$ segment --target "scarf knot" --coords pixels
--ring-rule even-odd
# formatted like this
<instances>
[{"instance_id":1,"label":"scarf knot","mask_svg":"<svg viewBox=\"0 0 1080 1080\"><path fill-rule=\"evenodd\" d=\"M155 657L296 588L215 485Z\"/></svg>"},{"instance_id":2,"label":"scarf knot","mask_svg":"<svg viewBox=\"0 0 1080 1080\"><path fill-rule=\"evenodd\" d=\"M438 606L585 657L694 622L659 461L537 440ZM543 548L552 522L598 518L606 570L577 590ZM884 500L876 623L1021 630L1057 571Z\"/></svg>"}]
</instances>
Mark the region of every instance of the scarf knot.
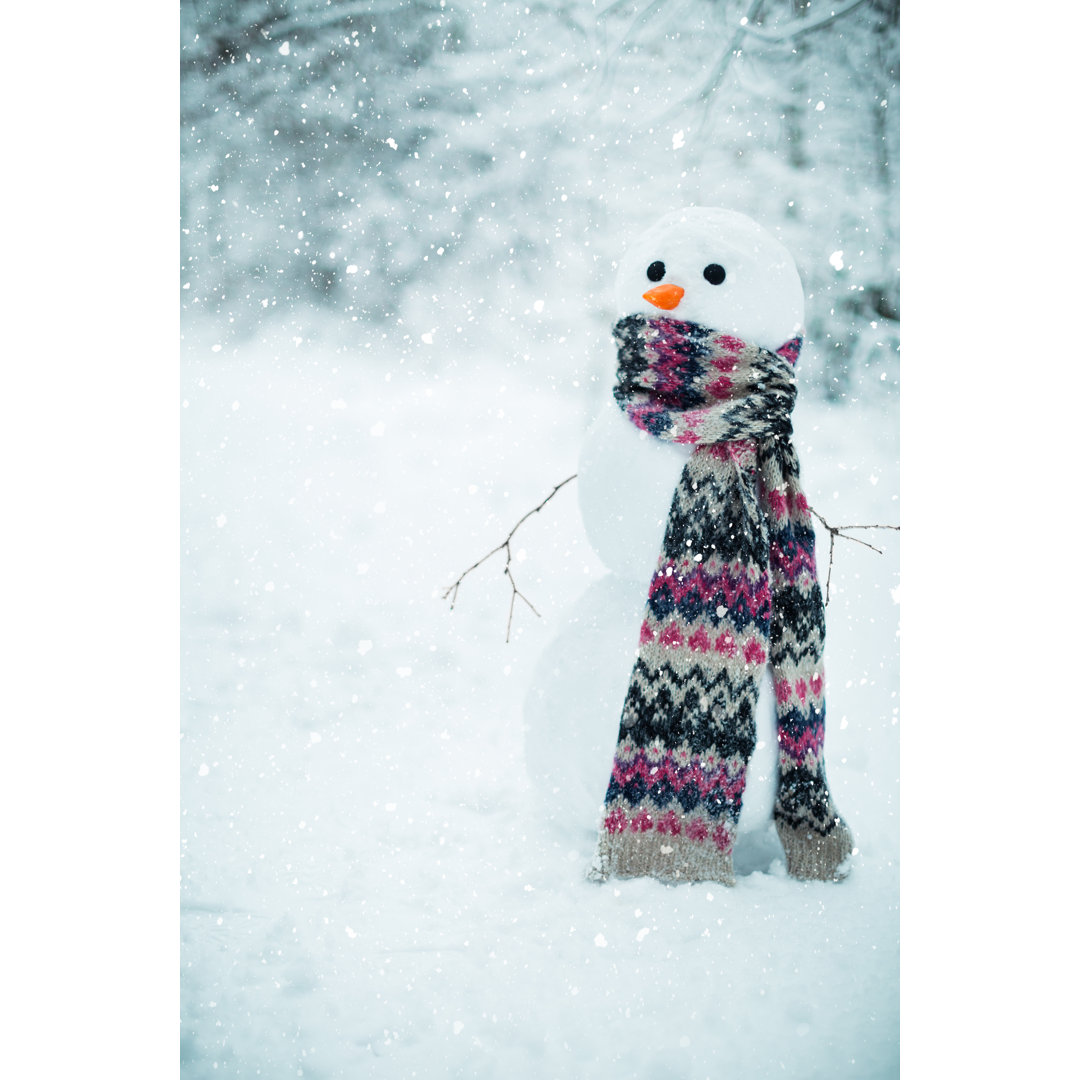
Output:
<instances>
[{"instance_id":1,"label":"scarf knot","mask_svg":"<svg viewBox=\"0 0 1080 1080\"><path fill-rule=\"evenodd\" d=\"M615 400L637 427L665 441L696 445L726 443L738 440L789 439L792 433L791 412L797 395L793 369L802 341L795 337L775 353L727 333L682 320L636 316L623 317L613 328L619 346Z\"/></svg>"}]
</instances>

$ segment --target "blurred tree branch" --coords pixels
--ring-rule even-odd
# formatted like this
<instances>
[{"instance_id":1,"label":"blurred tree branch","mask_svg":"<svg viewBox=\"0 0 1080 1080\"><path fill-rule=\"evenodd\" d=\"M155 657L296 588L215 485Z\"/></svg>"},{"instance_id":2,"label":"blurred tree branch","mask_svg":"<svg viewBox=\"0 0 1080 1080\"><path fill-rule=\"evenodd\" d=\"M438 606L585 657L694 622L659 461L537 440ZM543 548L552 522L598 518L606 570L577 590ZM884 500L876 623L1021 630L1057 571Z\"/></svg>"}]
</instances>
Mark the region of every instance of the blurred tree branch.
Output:
<instances>
[{"instance_id":1,"label":"blurred tree branch","mask_svg":"<svg viewBox=\"0 0 1080 1080\"><path fill-rule=\"evenodd\" d=\"M825 26L847 14L867 1L865 0L851 0L841 8L812 19L801 18L809 10L810 4L802 4L795 0L794 6L797 13L796 18L775 30L766 30L749 22L743 27L746 34L764 41L775 43L791 40Z\"/></svg>"},{"instance_id":2,"label":"blurred tree branch","mask_svg":"<svg viewBox=\"0 0 1080 1080\"><path fill-rule=\"evenodd\" d=\"M694 97L706 103L706 118L733 60L741 56L744 40L749 37L771 45L791 41L825 27L847 15L864 4L868 0L849 0L841 6L814 17L807 17L811 7L809 0L790 0L791 17L776 29L767 29L761 25L767 0L751 0L725 47L719 51L719 58ZM672 6L665 0L653 0L635 15L618 44L607 57L604 67L604 82L609 81L616 57L640 32L645 25L665 8ZM599 13L601 17L613 16L626 7L629 0L614 0ZM675 113L688 104L689 99L679 103L670 113Z\"/></svg>"}]
</instances>

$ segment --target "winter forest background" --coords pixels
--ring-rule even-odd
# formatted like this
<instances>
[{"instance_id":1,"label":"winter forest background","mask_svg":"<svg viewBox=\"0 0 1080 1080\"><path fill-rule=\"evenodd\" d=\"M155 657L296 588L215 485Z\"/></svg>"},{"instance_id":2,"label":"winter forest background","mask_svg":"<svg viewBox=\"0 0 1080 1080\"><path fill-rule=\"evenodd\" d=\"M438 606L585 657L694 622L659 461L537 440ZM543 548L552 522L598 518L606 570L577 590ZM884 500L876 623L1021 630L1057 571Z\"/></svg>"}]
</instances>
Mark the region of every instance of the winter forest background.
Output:
<instances>
[{"instance_id":1,"label":"winter forest background","mask_svg":"<svg viewBox=\"0 0 1080 1080\"><path fill-rule=\"evenodd\" d=\"M555 3L188 0L181 2L182 655L181 1070L184 1077L247 1076L885 1077L898 1075L899 953L898 542L879 533L885 554L838 548L829 617L830 777L856 834L861 860L842 887L788 881L767 826L767 746L745 812L738 888L668 888L642 880L599 889L583 882L595 822L558 822L559 801L530 768L530 702L542 691L582 697L558 651L605 577L585 540L573 495L560 494L523 535L514 576L544 617L518 612L505 645L508 588L496 565L470 576L452 613L441 591L576 465L583 433L612 384L610 280L628 237L678 205L730 205L772 228L794 254L806 289L808 322L795 427L811 502L838 520L899 523L899 4L890 0ZM608 662L614 694L630 668L590 653L597 672Z\"/></svg>"},{"instance_id":2,"label":"winter forest background","mask_svg":"<svg viewBox=\"0 0 1080 1080\"><path fill-rule=\"evenodd\" d=\"M227 350L276 325L322 326L329 310L345 344L373 334L430 371L447 362L445 351L416 348L423 334L444 326L470 351L507 332L536 350L575 330L561 349L567 369L589 374L608 358L581 335L580 312L591 316L593 332L605 334L611 318L603 297L619 241L677 204L728 204L777 227L799 263L808 296L808 334L826 374L821 388L839 400L863 374L895 386L899 305L899 0L842 0L822 7L800 0L625 3L349 2L345 0L186 0L181 6L182 304L188 331L197 334L207 320ZM499 297L476 295L475 280L499 282ZM539 297L546 310L522 314ZM508 347L499 366L520 353Z\"/></svg>"}]
</instances>

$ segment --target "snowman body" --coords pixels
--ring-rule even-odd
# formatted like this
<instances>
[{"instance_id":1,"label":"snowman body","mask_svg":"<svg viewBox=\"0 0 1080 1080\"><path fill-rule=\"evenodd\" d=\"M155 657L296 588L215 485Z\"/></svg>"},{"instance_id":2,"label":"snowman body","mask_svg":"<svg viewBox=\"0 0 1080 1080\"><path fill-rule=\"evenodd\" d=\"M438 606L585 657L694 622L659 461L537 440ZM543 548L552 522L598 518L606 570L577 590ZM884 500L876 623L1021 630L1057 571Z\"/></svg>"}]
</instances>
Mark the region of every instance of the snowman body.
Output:
<instances>
[{"instance_id":1,"label":"snowman body","mask_svg":"<svg viewBox=\"0 0 1080 1080\"><path fill-rule=\"evenodd\" d=\"M525 706L527 764L539 801L551 821L579 823L583 835L594 830L608 777L622 703L633 662L650 578L656 569L673 494L693 447L668 443L638 430L610 397L586 433L578 473L579 506L588 541L609 573L585 592L543 655ZM617 315L666 315L727 332L774 351L802 332L804 309L802 288L792 256L771 234L743 214L725 209L690 208L669 213L632 243L623 258L613 287ZM770 822L775 785L776 745L770 753L756 753L743 811L747 843L754 844L755 826ZM775 707L771 693L764 692L758 705L759 731L770 730L763 714ZM617 353L612 345L611 368L613 383Z\"/></svg>"}]
</instances>

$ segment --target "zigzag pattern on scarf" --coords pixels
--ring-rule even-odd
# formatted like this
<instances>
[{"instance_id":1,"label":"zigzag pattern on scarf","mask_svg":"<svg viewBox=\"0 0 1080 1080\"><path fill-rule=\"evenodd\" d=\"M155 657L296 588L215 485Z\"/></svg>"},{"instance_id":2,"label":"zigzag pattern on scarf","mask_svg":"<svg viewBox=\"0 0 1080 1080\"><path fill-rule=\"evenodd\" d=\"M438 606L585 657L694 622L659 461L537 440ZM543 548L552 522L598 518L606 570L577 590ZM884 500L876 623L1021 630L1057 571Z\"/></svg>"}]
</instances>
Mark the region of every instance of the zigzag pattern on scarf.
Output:
<instances>
[{"instance_id":1,"label":"zigzag pattern on scarf","mask_svg":"<svg viewBox=\"0 0 1080 1080\"><path fill-rule=\"evenodd\" d=\"M646 607L656 625L680 619L687 629L696 628L684 639L691 649L706 651L710 648L722 649L722 645L707 633L707 628L732 628L739 635L753 624L764 638L768 639L771 614L771 594L768 581L763 575L753 578L740 567L724 565L713 571L700 566L680 575L672 565L653 576ZM648 619L643 626L642 641L651 640L654 630Z\"/></svg>"},{"instance_id":2,"label":"zigzag pattern on scarf","mask_svg":"<svg viewBox=\"0 0 1080 1080\"><path fill-rule=\"evenodd\" d=\"M775 816L777 821L793 828L809 828L822 837L827 837L834 829L845 826L835 809L825 776L820 769L800 766L790 766L781 773L776 800Z\"/></svg>"},{"instance_id":3,"label":"zigzag pattern on scarf","mask_svg":"<svg viewBox=\"0 0 1080 1080\"><path fill-rule=\"evenodd\" d=\"M822 752L824 740L824 720L817 716L800 726L790 723L778 732L778 741L780 753L784 756L789 768L794 767L801 762L805 768L807 759L816 764Z\"/></svg>"},{"instance_id":4,"label":"zigzag pattern on scarf","mask_svg":"<svg viewBox=\"0 0 1080 1080\"><path fill-rule=\"evenodd\" d=\"M698 754L714 754L721 758L739 756L748 759L755 743L755 717L750 701L759 677L758 670L733 672L723 669L710 673L697 664L681 670L668 660L654 666L646 658L635 665L624 705L620 736L621 741L629 739L637 746L681 744Z\"/></svg>"},{"instance_id":5,"label":"zigzag pattern on scarf","mask_svg":"<svg viewBox=\"0 0 1080 1080\"><path fill-rule=\"evenodd\" d=\"M631 806L636 807L646 796L659 812L676 802L685 815L699 807L713 819L726 814L734 814L745 788L745 760L721 758L716 752L694 753L686 744L674 750L659 747L641 748L631 743L625 753L617 754L608 790L608 802L620 796Z\"/></svg>"},{"instance_id":6,"label":"zigzag pattern on scarf","mask_svg":"<svg viewBox=\"0 0 1080 1080\"><path fill-rule=\"evenodd\" d=\"M688 463L683 477L673 497L663 543L663 555L674 561L692 560L694 556L701 555L703 560L714 558L724 563L763 567L768 565L769 547L765 521L748 492L744 501L749 504L749 515L739 502L733 501L730 486L740 481L732 467L719 476L709 459L699 460L695 454ZM723 456L715 456L733 466L732 456L739 448L746 449L745 443Z\"/></svg>"},{"instance_id":7,"label":"zigzag pattern on scarf","mask_svg":"<svg viewBox=\"0 0 1080 1080\"><path fill-rule=\"evenodd\" d=\"M809 584L817 584L815 545L815 537L812 525L789 521L771 534L769 545L769 559L772 570L778 575L777 586L783 583L794 585L802 578Z\"/></svg>"},{"instance_id":8,"label":"zigzag pattern on scarf","mask_svg":"<svg viewBox=\"0 0 1080 1080\"><path fill-rule=\"evenodd\" d=\"M772 638L770 644L770 657L774 672L780 680L790 683L799 677L795 672L818 663L822 654L824 637L815 623L789 619L785 624L776 616L777 602L774 596L773 603ZM800 637L793 629L801 630L805 636ZM807 673L802 677L812 677L812 673Z\"/></svg>"}]
</instances>

